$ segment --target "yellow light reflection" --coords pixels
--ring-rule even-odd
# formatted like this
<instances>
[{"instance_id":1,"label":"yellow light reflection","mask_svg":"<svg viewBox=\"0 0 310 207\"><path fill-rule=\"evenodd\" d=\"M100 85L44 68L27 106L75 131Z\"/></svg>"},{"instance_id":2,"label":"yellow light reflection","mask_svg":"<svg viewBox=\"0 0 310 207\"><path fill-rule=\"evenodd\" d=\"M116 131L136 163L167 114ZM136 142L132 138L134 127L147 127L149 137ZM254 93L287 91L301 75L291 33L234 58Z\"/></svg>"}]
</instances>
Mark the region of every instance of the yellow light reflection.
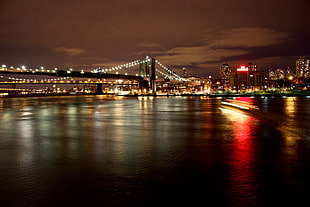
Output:
<instances>
[{"instance_id":1,"label":"yellow light reflection","mask_svg":"<svg viewBox=\"0 0 310 207\"><path fill-rule=\"evenodd\" d=\"M19 132L18 138L19 144L26 150L21 150L21 154L20 152L18 155L19 164L24 167L22 168L27 168L27 166L32 165L34 160L34 149L35 145L34 138L35 138L34 133L33 122L30 118L24 119L22 114L21 120L18 123L17 128L18 126L18 134ZM30 113L28 112L21 112L24 113Z\"/></svg>"},{"instance_id":2,"label":"yellow light reflection","mask_svg":"<svg viewBox=\"0 0 310 207\"><path fill-rule=\"evenodd\" d=\"M295 117L296 109L296 97L287 97L286 99L285 97L284 103L285 111L286 115L293 117Z\"/></svg>"}]
</instances>

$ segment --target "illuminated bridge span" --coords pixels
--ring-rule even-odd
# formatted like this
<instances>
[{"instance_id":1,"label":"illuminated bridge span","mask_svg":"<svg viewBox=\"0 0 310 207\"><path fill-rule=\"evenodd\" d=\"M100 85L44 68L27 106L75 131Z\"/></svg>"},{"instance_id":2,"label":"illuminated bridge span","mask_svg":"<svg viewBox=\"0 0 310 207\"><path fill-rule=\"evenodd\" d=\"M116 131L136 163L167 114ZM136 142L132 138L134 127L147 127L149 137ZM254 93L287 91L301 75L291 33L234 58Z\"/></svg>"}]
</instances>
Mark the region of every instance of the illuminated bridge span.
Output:
<instances>
[{"instance_id":1,"label":"illuminated bridge span","mask_svg":"<svg viewBox=\"0 0 310 207\"><path fill-rule=\"evenodd\" d=\"M187 81L178 75L172 70L164 65L154 58L147 57L141 60L137 60L127 63L109 68L103 69L99 67L89 72L83 70L79 71L73 71L73 69L65 70L59 70L56 68L52 70L47 70L42 67L39 69L29 69L24 66L20 68L15 68L11 67L9 68L4 64L0 69L0 74L2 74L0 77L1 81L0 84L15 83L44 83L48 82L52 83L67 82L66 79L79 78L94 78L98 80L91 82L97 84L98 90L102 85L102 80L110 79L121 80L130 80L135 81L139 83L139 88L143 88L154 91L156 90L156 80L161 78L166 80L177 81ZM31 75L32 78L28 79L22 78L7 77L3 76L5 74L12 74ZM40 75L55 76L58 78L55 78L40 80L35 79L34 77ZM136 70L138 66L138 73Z\"/></svg>"}]
</instances>

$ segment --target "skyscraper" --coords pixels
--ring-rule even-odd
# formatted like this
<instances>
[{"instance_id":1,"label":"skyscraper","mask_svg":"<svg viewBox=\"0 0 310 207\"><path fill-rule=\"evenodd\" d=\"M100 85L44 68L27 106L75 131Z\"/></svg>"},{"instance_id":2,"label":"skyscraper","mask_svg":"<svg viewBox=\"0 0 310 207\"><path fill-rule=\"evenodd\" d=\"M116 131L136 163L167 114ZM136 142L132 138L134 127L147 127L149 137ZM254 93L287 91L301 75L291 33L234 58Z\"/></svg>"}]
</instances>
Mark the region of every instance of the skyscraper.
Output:
<instances>
[{"instance_id":1,"label":"skyscraper","mask_svg":"<svg viewBox=\"0 0 310 207\"><path fill-rule=\"evenodd\" d=\"M298 57L300 58L296 60L296 76L300 78L305 78L310 77L310 60L307 60L305 56L300 56L302 57Z\"/></svg>"},{"instance_id":2,"label":"skyscraper","mask_svg":"<svg viewBox=\"0 0 310 207\"><path fill-rule=\"evenodd\" d=\"M188 77L188 75L187 71L185 67L182 68L183 72L183 77L186 78Z\"/></svg>"},{"instance_id":3,"label":"skyscraper","mask_svg":"<svg viewBox=\"0 0 310 207\"><path fill-rule=\"evenodd\" d=\"M231 67L226 63L222 64L222 65L220 69L220 82L223 84L228 84L229 82L229 77L231 73Z\"/></svg>"}]
</instances>

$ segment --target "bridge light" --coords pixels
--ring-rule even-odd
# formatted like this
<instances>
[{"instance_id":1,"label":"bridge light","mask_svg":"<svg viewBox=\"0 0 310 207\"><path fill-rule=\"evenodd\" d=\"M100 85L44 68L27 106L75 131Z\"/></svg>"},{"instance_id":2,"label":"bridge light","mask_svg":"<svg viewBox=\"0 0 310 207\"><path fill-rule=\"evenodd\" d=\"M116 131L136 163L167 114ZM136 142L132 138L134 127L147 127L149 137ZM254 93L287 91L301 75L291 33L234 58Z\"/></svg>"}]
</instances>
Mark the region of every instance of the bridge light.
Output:
<instances>
[{"instance_id":1,"label":"bridge light","mask_svg":"<svg viewBox=\"0 0 310 207\"><path fill-rule=\"evenodd\" d=\"M39 68L42 70L44 70L44 67L42 66Z\"/></svg>"},{"instance_id":2,"label":"bridge light","mask_svg":"<svg viewBox=\"0 0 310 207\"><path fill-rule=\"evenodd\" d=\"M24 71L26 68L23 64L21 67Z\"/></svg>"},{"instance_id":3,"label":"bridge light","mask_svg":"<svg viewBox=\"0 0 310 207\"><path fill-rule=\"evenodd\" d=\"M6 68L7 66L6 65L2 65L2 68Z\"/></svg>"}]
</instances>

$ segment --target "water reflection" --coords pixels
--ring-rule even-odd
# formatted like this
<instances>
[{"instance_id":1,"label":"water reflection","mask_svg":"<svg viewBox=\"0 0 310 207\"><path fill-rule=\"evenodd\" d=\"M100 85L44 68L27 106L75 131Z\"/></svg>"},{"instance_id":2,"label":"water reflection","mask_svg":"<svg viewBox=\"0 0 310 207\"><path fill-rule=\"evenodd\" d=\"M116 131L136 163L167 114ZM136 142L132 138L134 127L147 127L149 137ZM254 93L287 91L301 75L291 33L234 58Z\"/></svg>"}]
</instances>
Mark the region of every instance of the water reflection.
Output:
<instances>
[{"instance_id":1,"label":"water reflection","mask_svg":"<svg viewBox=\"0 0 310 207\"><path fill-rule=\"evenodd\" d=\"M279 129L283 135L285 148L283 148L285 154L289 154L292 158L295 157L298 150L298 146L303 139L306 138L308 133L306 132L307 126L306 115L308 112L304 108L302 113L298 113L298 104L302 104L305 99L301 99L297 97L283 97L283 106L279 104L279 108L283 108L283 115L276 115L275 117L281 121L279 126L276 127Z\"/></svg>"},{"instance_id":2,"label":"water reflection","mask_svg":"<svg viewBox=\"0 0 310 207\"><path fill-rule=\"evenodd\" d=\"M27 169L28 165L32 165L34 161L35 146L34 133L33 122L29 119L19 121L16 127L20 130L17 131L19 139L18 139L20 147L22 148L18 151L20 152L18 157L19 163L22 167L23 169Z\"/></svg>"},{"instance_id":3,"label":"water reflection","mask_svg":"<svg viewBox=\"0 0 310 207\"><path fill-rule=\"evenodd\" d=\"M309 181L309 134L310 100L297 99L294 108L290 100L269 98L267 99L245 98L241 100L260 107L268 105L266 114L270 116L270 120L281 120L280 124L274 124L261 119L257 120L250 114L236 110L219 109L221 99L189 97L152 98L148 97L134 98L127 98L96 96L74 97L5 99L0 105L0 163L3 168L0 172L0 192L3 199L7 198L7 203L17 206L53 206L81 204L85 206L95 206L99 204L117 206L144 206L168 204L184 204L186 200L191 204L196 201L224 203L228 206L272 206L296 190L300 193L305 188L303 184ZM280 192L275 202L269 200L276 192Z\"/></svg>"},{"instance_id":4,"label":"water reflection","mask_svg":"<svg viewBox=\"0 0 310 207\"><path fill-rule=\"evenodd\" d=\"M287 116L295 117L296 107L296 97L286 97L284 100L284 109Z\"/></svg>"},{"instance_id":5,"label":"water reflection","mask_svg":"<svg viewBox=\"0 0 310 207\"><path fill-rule=\"evenodd\" d=\"M222 112L229 121L227 124L232 126L233 132L232 144L230 160L230 164L231 168L230 173L230 186L228 187L230 195L230 199L229 199L233 206L241 205L242 206L251 206L253 202L258 203L257 193L256 192L257 188L256 184L257 176L255 173L255 159L256 154L255 147L253 141L256 128L256 122L254 118L249 115L233 110L221 108Z\"/></svg>"}]
</instances>

